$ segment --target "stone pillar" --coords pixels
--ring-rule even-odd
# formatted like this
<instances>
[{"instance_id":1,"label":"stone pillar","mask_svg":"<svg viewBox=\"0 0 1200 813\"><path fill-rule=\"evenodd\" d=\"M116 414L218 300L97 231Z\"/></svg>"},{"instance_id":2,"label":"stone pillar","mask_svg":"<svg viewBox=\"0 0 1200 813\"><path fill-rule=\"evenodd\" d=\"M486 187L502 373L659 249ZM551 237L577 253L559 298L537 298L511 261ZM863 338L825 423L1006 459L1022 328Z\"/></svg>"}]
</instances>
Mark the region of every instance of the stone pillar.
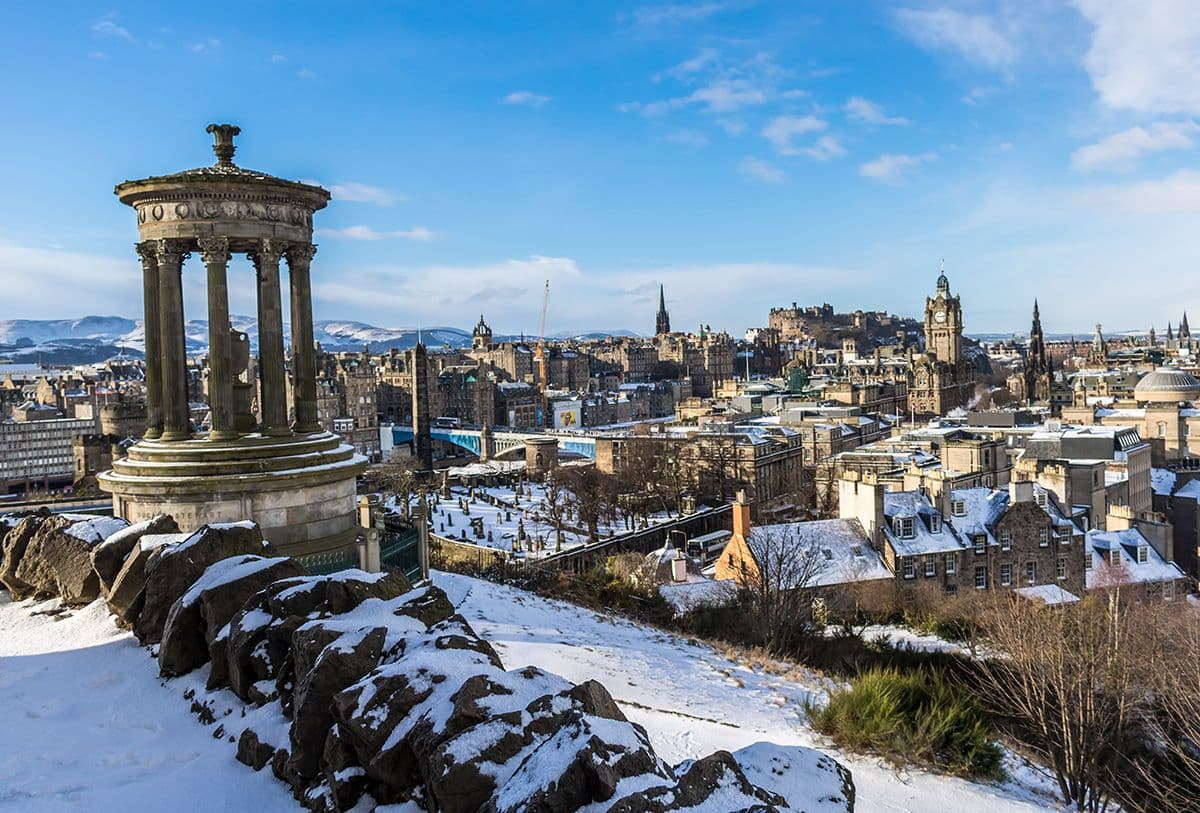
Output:
<instances>
[{"instance_id":1,"label":"stone pillar","mask_svg":"<svg viewBox=\"0 0 1200 813\"><path fill-rule=\"evenodd\" d=\"M293 389L295 420L293 430L298 433L309 434L319 432L322 428L318 420L317 404L315 342L314 337L310 272L311 260L317 249L314 245L294 244L288 248L286 256L289 270L292 336Z\"/></svg>"},{"instance_id":2,"label":"stone pillar","mask_svg":"<svg viewBox=\"0 0 1200 813\"><path fill-rule=\"evenodd\" d=\"M431 471L433 467L430 427L428 381L426 348L419 341L413 349L412 360L412 394L413 402L412 415L414 439L414 455L417 459L418 471Z\"/></svg>"},{"instance_id":3,"label":"stone pillar","mask_svg":"<svg viewBox=\"0 0 1200 813\"><path fill-rule=\"evenodd\" d=\"M182 286L182 266L189 254L185 240L161 239L156 241L159 286L159 306L161 374L161 407L164 427L159 438L164 441L188 440L191 436L190 426Z\"/></svg>"},{"instance_id":4,"label":"stone pillar","mask_svg":"<svg viewBox=\"0 0 1200 813\"><path fill-rule=\"evenodd\" d=\"M159 291L157 246L153 241L146 241L135 245L143 270L145 375L145 389L147 416L147 423L144 436L149 439L155 439L161 436L163 424L161 405L161 357Z\"/></svg>"},{"instance_id":5,"label":"stone pillar","mask_svg":"<svg viewBox=\"0 0 1200 813\"><path fill-rule=\"evenodd\" d=\"M238 436L234 418L231 343L227 281L227 265L230 257L228 239L224 237L198 238L201 255L207 269L209 348L209 395L211 428L208 439L216 441L232 439Z\"/></svg>"},{"instance_id":6,"label":"stone pillar","mask_svg":"<svg viewBox=\"0 0 1200 813\"><path fill-rule=\"evenodd\" d=\"M283 331L279 266L285 243L276 239L264 238L250 255L256 269L258 282L259 350L261 432L268 435L283 436L292 434L287 422L286 391L283 345Z\"/></svg>"}]
</instances>

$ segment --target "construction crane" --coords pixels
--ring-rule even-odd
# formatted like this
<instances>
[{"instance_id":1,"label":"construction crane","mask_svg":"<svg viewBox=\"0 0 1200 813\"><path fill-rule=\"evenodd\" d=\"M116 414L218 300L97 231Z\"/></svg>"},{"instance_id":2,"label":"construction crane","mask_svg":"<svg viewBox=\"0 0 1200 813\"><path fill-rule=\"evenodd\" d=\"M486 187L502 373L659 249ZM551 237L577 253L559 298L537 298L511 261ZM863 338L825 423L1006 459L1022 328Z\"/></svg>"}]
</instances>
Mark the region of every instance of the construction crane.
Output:
<instances>
[{"instance_id":1,"label":"construction crane","mask_svg":"<svg viewBox=\"0 0 1200 813\"><path fill-rule=\"evenodd\" d=\"M550 287L550 280L545 280L543 303L541 313L538 342L535 354L538 370L540 394L540 418L539 423L544 428L547 424L548 403L547 394L547 368L545 344L545 328L548 305L548 299Z\"/></svg>"}]
</instances>

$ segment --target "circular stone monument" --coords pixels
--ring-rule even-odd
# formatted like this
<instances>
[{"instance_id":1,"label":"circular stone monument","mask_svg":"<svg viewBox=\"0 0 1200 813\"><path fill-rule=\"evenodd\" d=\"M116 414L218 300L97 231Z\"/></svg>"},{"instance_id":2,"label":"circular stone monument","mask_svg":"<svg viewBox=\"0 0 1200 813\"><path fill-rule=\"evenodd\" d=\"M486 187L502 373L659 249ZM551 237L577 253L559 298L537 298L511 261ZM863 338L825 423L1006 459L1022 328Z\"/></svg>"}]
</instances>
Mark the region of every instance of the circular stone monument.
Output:
<instances>
[{"instance_id":1,"label":"circular stone monument","mask_svg":"<svg viewBox=\"0 0 1200 813\"><path fill-rule=\"evenodd\" d=\"M136 211L140 241L136 245L143 272L147 416L146 436L99 478L102 487L113 494L115 514L133 522L161 513L171 514L184 531L209 523L253 519L281 552L300 558L308 567L323 569L353 563L356 528L355 480L367 463L337 436L323 430L317 419L316 358L311 304L312 218L329 201L330 193L319 186L284 180L234 165L236 125L209 125L218 162L211 166L121 183L114 193ZM195 432L189 412L181 269L188 257L198 252L207 278L209 432ZM226 269L232 254L246 253L255 267L259 354L256 377L250 372L248 337L230 327ZM280 261L286 261L290 299L292 404L289 416L280 280Z\"/></svg>"}]
</instances>

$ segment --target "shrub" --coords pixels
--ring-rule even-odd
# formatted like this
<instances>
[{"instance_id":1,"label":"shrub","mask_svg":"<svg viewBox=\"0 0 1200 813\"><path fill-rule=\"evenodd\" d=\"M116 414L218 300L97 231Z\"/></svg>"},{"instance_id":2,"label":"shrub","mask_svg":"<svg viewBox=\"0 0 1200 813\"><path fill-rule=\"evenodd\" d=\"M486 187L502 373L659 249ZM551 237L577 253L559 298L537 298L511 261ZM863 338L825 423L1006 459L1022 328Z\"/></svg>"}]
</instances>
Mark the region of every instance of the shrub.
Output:
<instances>
[{"instance_id":1,"label":"shrub","mask_svg":"<svg viewBox=\"0 0 1200 813\"><path fill-rule=\"evenodd\" d=\"M863 673L853 681L851 688L835 692L823 708L809 707L808 712L815 728L847 749L881 754L894 761L909 761L931 766L950 774L993 779L1002 778L1002 751L993 739L993 726L985 711L973 697L938 671L922 669L906 672L891 668L875 668Z\"/></svg>"}]
</instances>

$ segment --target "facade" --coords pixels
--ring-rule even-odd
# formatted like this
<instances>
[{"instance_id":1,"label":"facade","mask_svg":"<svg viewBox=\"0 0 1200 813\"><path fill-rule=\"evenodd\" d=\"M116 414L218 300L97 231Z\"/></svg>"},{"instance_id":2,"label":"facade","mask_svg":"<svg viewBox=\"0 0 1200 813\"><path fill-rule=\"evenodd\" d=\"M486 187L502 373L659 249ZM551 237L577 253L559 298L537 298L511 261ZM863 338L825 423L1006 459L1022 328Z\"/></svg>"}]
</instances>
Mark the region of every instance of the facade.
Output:
<instances>
[{"instance_id":1,"label":"facade","mask_svg":"<svg viewBox=\"0 0 1200 813\"><path fill-rule=\"evenodd\" d=\"M48 490L73 483L75 474L73 443L76 438L94 433L96 429L96 422L90 419L60 418L57 412L47 407L38 409L30 403L27 408L15 410L20 418L0 421L0 488L5 494L15 491Z\"/></svg>"},{"instance_id":2,"label":"facade","mask_svg":"<svg viewBox=\"0 0 1200 813\"><path fill-rule=\"evenodd\" d=\"M914 361L911 374L912 381L909 393L909 409L918 414L944 415L954 409L966 407L974 395L975 377L963 354L962 344L963 322L961 304L958 296L951 294L948 280L943 271L938 278L935 295L927 298L925 310L925 354Z\"/></svg>"}]
</instances>

